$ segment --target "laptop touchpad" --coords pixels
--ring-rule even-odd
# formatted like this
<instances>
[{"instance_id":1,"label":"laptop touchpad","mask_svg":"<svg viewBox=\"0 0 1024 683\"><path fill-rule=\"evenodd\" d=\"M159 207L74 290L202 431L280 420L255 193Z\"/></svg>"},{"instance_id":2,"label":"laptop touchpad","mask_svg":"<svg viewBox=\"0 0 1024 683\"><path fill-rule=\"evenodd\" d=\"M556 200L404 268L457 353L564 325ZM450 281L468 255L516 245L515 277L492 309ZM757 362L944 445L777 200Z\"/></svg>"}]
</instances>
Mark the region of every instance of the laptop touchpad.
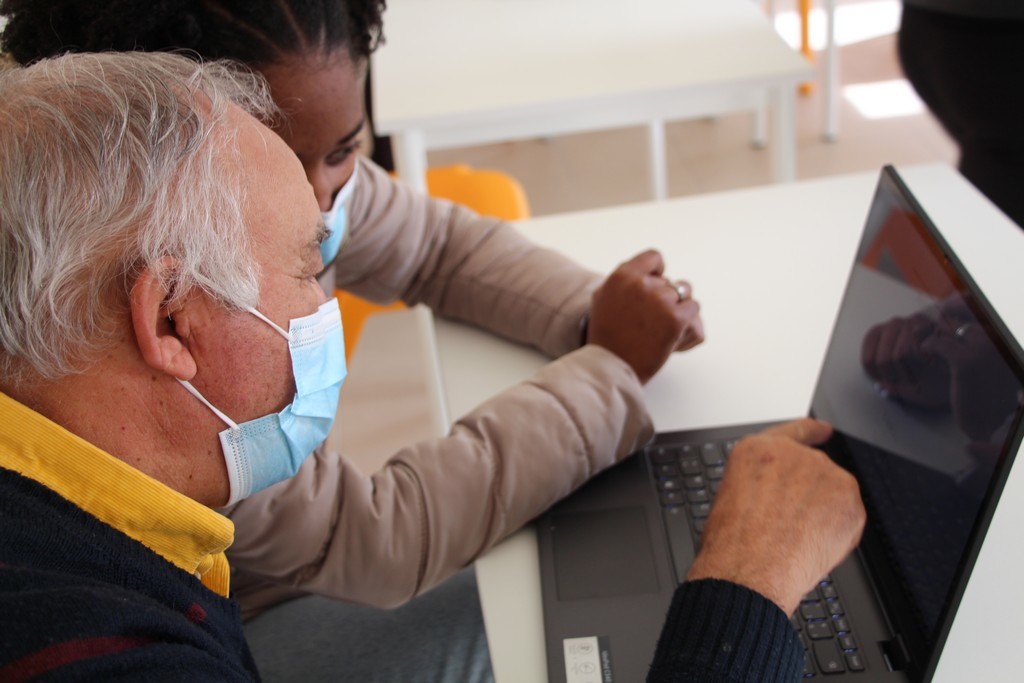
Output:
<instances>
[{"instance_id":1,"label":"laptop touchpad","mask_svg":"<svg viewBox=\"0 0 1024 683\"><path fill-rule=\"evenodd\" d=\"M650 534L644 508L637 507L554 514L550 517L557 590L559 600L598 598L657 592L659 587L650 541Z\"/></svg>"}]
</instances>

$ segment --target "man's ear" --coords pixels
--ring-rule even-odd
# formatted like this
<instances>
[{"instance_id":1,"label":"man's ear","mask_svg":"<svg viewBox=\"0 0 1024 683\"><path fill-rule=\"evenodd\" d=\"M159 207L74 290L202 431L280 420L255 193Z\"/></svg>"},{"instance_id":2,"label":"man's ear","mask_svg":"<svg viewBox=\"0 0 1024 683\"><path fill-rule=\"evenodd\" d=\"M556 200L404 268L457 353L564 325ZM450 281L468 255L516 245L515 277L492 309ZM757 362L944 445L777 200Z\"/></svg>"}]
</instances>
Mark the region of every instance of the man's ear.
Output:
<instances>
[{"instance_id":1,"label":"man's ear","mask_svg":"<svg viewBox=\"0 0 1024 683\"><path fill-rule=\"evenodd\" d=\"M158 264L144 269L135 281L130 294L130 303L133 326L137 343L144 360L152 368L181 380L189 380L195 376L197 369L195 361L189 350L179 337L172 318L174 312L168 309L166 302L169 292L160 275L161 270L174 267L173 260L165 259Z\"/></svg>"}]
</instances>

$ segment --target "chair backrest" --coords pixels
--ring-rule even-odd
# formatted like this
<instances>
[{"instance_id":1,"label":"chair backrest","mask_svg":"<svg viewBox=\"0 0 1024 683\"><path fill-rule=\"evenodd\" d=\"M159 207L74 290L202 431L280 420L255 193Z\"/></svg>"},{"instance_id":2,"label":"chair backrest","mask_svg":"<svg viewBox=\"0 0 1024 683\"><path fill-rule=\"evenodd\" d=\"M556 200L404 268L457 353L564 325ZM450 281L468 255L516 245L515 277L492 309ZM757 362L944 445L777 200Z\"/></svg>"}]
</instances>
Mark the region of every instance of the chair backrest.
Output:
<instances>
[{"instance_id":1,"label":"chair backrest","mask_svg":"<svg viewBox=\"0 0 1024 683\"><path fill-rule=\"evenodd\" d=\"M466 206L481 215L507 220L524 220L530 217L528 202L523 188L515 178L499 171L483 169L474 169L467 165L460 164L428 169L426 176L428 192L431 196L446 199ZM401 302L384 305L376 304L349 293L335 290L341 307L347 360L351 358L366 320L369 316L379 312L405 308Z\"/></svg>"},{"instance_id":2,"label":"chair backrest","mask_svg":"<svg viewBox=\"0 0 1024 683\"><path fill-rule=\"evenodd\" d=\"M474 169L466 165L459 164L450 166L428 169L426 176L428 192L431 196L450 200L468 207L481 215L512 221L527 219L531 215L524 190L517 180L506 174L498 171L485 169Z\"/></svg>"}]
</instances>

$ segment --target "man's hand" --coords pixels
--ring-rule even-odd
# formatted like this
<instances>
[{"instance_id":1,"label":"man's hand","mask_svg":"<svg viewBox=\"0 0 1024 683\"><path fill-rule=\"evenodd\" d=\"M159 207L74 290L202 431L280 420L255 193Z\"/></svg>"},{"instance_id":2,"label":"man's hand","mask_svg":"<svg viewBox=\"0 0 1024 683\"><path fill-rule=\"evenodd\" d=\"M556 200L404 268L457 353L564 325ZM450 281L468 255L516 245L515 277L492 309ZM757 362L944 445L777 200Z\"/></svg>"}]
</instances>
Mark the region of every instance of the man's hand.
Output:
<instances>
[{"instance_id":1,"label":"man's hand","mask_svg":"<svg viewBox=\"0 0 1024 683\"><path fill-rule=\"evenodd\" d=\"M702 546L687 579L716 578L731 581L757 591L777 604L788 616L793 614L802 596L858 545L866 518L855 479L813 446L824 442L831 434L831 426L818 420L804 419L767 430L739 442L733 450L705 528Z\"/></svg>"},{"instance_id":2,"label":"man's hand","mask_svg":"<svg viewBox=\"0 0 1024 683\"><path fill-rule=\"evenodd\" d=\"M646 383L663 365L673 351L687 349L702 342L704 337L699 304L691 297L689 283L681 283L683 292L663 276L664 262L659 252L651 250L642 253L619 266L593 294L586 342L602 346L625 360L634 370L642 383Z\"/></svg>"}]
</instances>

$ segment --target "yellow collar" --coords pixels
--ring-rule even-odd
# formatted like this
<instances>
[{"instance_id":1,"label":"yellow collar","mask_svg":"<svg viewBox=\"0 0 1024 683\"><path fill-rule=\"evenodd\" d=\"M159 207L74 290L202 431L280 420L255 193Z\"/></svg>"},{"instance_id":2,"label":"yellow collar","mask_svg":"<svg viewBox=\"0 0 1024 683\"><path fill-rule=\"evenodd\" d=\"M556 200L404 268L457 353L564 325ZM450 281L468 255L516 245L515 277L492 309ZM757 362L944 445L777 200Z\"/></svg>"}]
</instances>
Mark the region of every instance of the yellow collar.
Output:
<instances>
[{"instance_id":1,"label":"yellow collar","mask_svg":"<svg viewBox=\"0 0 1024 683\"><path fill-rule=\"evenodd\" d=\"M234 526L230 520L135 469L0 392L0 466L15 471L44 485L103 522L141 543L181 569L198 576L209 589L227 597L229 587L229 568L224 552L233 540Z\"/></svg>"}]
</instances>

